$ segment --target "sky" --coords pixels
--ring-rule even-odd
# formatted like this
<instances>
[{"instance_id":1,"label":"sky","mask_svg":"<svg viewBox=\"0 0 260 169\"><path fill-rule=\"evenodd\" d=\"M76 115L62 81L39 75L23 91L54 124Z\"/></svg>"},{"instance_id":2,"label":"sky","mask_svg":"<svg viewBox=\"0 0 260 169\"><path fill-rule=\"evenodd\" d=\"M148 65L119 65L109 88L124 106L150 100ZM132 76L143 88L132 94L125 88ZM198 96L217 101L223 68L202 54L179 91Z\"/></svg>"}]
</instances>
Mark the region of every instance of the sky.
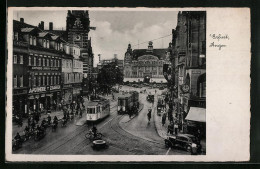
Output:
<instances>
[{"instance_id":1,"label":"sky","mask_svg":"<svg viewBox=\"0 0 260 169\"><path fill-rule=\"evenodd\" d=\"M96 27L96 30L90 30L89 36L92 40L92 46L95 59L94 60L94 65L98 64L98 54L101 54L101 59L109 59L114 57L115 53L119 59L123 59L129 42L132 46L132 49L146 49L148 45L148 41L153 40L153 48L166 48L168 47L172 37L171 35L172 29L175 29L177 22L177 11L115 11L89 10L90 24L92 27ZM19 18L24 18L25 23L27 23L36 26L42 21L44 22L45 29L49 29L49 22L53 22L53 29L65 30L66 26L66 22L67 10L52 11L26 10L28 11L14 11L14 19L19 21ZM158 38L163 37L165 38L158 39Z\"/></svg>"}]
</instances>

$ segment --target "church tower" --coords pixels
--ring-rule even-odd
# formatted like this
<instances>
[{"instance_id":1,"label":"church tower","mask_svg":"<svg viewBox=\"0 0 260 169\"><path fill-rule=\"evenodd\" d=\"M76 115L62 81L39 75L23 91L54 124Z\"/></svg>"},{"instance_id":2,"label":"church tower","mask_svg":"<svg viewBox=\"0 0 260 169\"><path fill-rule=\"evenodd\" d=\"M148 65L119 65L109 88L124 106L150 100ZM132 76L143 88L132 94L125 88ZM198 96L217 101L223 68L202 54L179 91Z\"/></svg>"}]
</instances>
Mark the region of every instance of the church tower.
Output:
<instances>
[{"instance_id":1,"label":"church tower","mask_svg":"<svg viewBox=\"0 0 260 169\"><path fill-rule=\"evenodd\" d=\"M66 29L68 38L68 42L72 44L76 44L80 47L81 57L82 61L83 59L83 72L85 75L90 74L93 68L93 58L94 56L92 52L91 42L91 38L89 38L88 34L90 30L90 23L89 14L87 10L68 10L66 24Z\"/></svg>"}]
</instances>

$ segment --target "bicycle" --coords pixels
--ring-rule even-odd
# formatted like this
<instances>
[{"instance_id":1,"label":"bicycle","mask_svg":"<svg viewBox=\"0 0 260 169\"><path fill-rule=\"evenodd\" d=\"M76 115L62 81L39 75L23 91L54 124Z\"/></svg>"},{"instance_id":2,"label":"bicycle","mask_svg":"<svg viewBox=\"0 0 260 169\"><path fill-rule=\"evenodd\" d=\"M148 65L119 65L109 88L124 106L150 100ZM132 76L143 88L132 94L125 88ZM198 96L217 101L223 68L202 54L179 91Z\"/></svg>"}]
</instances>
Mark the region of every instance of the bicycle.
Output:
<instances>
[{"instance_id":1,"label":"bicycle","mask_svg":"<svg viewBox=\"0 0 260 169\"><path fill-rule=\"evenodd\" d=\"M86 139L93 140L97 140L102 138L103 134L99 133L96 134L96 137L94 137L94 133L91 131L89 132L85 135Z\"/></svg>"}]
</instances>

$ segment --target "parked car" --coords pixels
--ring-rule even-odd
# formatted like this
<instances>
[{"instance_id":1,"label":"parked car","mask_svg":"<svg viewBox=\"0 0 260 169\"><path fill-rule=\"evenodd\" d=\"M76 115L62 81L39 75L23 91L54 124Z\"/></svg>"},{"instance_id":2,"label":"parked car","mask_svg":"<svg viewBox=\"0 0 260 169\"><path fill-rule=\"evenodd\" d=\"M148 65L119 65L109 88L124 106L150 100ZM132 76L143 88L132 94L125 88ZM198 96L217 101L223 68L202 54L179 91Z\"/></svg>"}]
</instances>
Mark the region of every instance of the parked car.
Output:
<instances>
[{"instance_id":1,"label":"parked car","mask_svg":"<svg viewBox=\"0 0 260 169\"><path fill-rule=\"evenodd\" d=\"M176 136L168 136L165 140L165 145L167 148L170 147L172 148L177 147L181 148L191 153L192 154L196 154L201 153L201 145L198 140L194 135L188 134L179 134Z\"/></svg>"}]
</instances>

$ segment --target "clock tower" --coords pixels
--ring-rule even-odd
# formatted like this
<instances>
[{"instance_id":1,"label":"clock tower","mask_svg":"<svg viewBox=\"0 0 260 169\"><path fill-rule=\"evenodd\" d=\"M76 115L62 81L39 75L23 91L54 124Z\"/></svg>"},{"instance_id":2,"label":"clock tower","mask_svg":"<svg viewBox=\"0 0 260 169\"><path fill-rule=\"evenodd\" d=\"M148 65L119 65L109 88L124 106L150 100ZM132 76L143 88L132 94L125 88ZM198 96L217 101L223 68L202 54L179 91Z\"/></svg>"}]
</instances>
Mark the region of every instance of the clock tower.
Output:
<instances>
[{"instance_id":1,"label":"clock tower","mask_svg":"<svg viewBox=\"0 0 260 169\"><path fill-rule=\"evenodd\" d=\"M66 29L68 38L68 42L72 44L77 44L80 48L80 52L81 58L83 62L83 72L85 75L90 74L92 69L93 69L93 56L91 44L91 38L89 38L88 34L91 28L90 27L90 23L89 14L87 10L68 10L66 24Z\"/></svg>"}]
</instances>

